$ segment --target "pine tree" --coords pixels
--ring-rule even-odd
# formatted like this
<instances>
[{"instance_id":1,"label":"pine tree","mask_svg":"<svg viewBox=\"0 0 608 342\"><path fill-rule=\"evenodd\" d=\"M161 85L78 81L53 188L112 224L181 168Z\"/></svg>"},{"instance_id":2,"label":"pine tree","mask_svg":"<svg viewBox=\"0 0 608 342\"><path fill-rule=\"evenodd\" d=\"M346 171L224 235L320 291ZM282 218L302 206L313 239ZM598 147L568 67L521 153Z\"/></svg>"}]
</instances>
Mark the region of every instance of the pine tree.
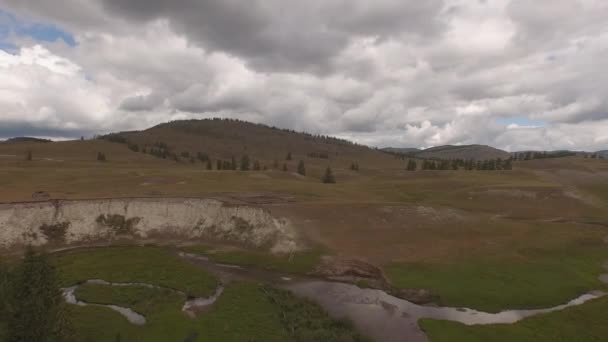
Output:
<instances>
[{"instance_id":1,"label":"pine tree","mask_svg":"<svg viewBox=\"0 0 608 342\"><path fill-rule=\"evenodd\" d=\"M332 184L336 183L336 181L332 171L330 167L327 167L327 168L324 175L322 179L322 182L326 184Z\"/></svg>"},{"instance_id":2,"label":"pine tree","mask_svg":"<svg viewBox=\"0 0 608 342\"><path fill-rule=\"evenodd\" d=\"M241 170L244 171L249 171L250 167L250 160L248 155L244 155L241 160Z\"/></svg>"},{"instance_id":3,"label":"pine tree","mask_svg":"<svg viewBox=\"0 0 608 342\"><path fill-rule=\"evenodd\" d=\"M459 166L459 162L456 160L452 160L451 165L452 170L458 170Z\"/></svg>"},{"instance_id":4,"label":"pine tree","mask_svg":"<svg viewBox=\"0 0 608 342\"><path fill-rule=\"evenodd\" d=\"M97 161L104 162L107 160L105 154L101 152L98 152L97 157Z\"/></svg>"},{"instance_id":5,"label":"pine tree","mask_svg":"<svg viewBox=\"0 0 608 342\"><path fill-rule=\"evenodd\" d=\"M26 152L26 156L25 160L28 161L32 161L32 154L31 150L29 150Z\"/></svg>"},{"instance_id":6,"label":"pine tree","mask_svg":"<svg viewBox=\"0 0 608 342\"><path fill-rule=\"evenodd\" d=\"M278 160L275 159L273 163L273 168L278 170L279 168L279 164Z\"/></svg>"},{"instance_id":7,"label":"pine tree","mask_svg":"<svg viewBox=\"0 0 608 342\"><path fill-rule=\"evenodd\" d=\"M236 170L232 167L235 167L236 163L237 162L232 163L231 161L226 161L228 160L224 161L223 160L223 164L222 169L227 170Z\"/></svg>"},{"instance_id":8,"label":"pine tree","mask_svg":"<svg viewBox=\"0 0 608 342\"><path fill-rule=\"evenodd\" d=\"M222 162L220 159L218 159L216 165L216 169L218 170L222 170L223 163Z\"/></svg>"},{"instance_id":9,"label":"pine tree","mask_svg":"<svg viewBox=\"0 0 608 342\"><path fill-rule=\"evenodd\" d=\"M288 167L286 163L284 163L282 169L282 171L286 172L288 171Z\"/></svg>"},{"instance_id":10,"label":"pine tree","mask_svg":"<svg viewBox=\"0 0 608 342\"><path fill-rule=\"evenodd\" d=\"M306 171L305 167L304 162L303 160L300 160L297 167L297 173L304 176L306 175Z\"/></svg>"},{"instance_id":11,"label":"pine tree","mask_svg":"<svg viewBox=\"0 0 608 342\"><path fill-rule=\"evenodd\" d=\"M213 166L212 168L212 161L209 159L207 159L207 164L206 166L207 170L212 170Z\"/></svg>"},{"instance_id":12,"label":"pine tree","mask_svg":"<svg viewBox=\"0 0 608 342\"><path fill-rule=\"evenodd\" d=\"M237 164L236 160L234 156L232 156L229 166L227 169L236 170L237 170L238 167Z\"/></svg>"},{"instance_id":13,"label":"pine tree","mask_svg":"<svg viewBox=\"0 0 608 342\"><path fill-rule=\"evenodd\" d=\"M255 171L259 171L261 170L261 166L259 161L257 160L255 160L253 166L253 170Z\"/></svg>"},{"instance_id":14,"label":"pine tree","mask_svg":"<svg viewBox=\"0 0 608 342\"><path fill-rule=\"evenodd\" d=\"M60 290L59 283L55 270L44 255L36 255L32 249L28 249L22 263L16 270L11 288L10 307L11 311L8 327L8 341L63 341L70 340L72 333L68 312L68 308Z\"/></svg>"},{"instance_id":15,"label":"pine tree","mask_svg":"<svg viewBox=\"0 0 608 342\"><path fill-rule=\"evenodd\" d=\"M291 152L288 152L286 156L286 160L290 161L291 159L292 161L292 156Z\"/></svg>"},{"instance_id":16,"label":"pine tree","mask_svg":"<svg viewBox=\"0 0 608 342\"><path fill-rule=\"evenodd\" d=\"M409 159L408 161L407 170L410 171L416 171L417 167L417 163L413 159Z\"/></svg>"}]
</instances>

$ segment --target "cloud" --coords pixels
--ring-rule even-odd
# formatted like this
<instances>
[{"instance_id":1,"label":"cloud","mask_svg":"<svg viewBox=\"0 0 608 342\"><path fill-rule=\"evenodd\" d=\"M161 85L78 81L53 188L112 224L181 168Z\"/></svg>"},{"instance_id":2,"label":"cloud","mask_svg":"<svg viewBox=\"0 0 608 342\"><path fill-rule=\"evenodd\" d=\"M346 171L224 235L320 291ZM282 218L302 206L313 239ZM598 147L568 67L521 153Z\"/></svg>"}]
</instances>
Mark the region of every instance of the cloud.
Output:
<instances>
[{"instance_id":1,"label":"cloud","mask_svg":"<svg viewBox=\"0 0 608 342\"><path fill-rule=\"evenodd\" d=\"M0 0L4 9L19 21L54 29L74 38L74 44L8 34L2 43L12 44L11 53L0 51L0 125L25 133L44 129L63 135L143 128L175 118L232 117L311 132L338 135L376 146L425 147L444 144L484 143L507 149L551 148L572 148L605 149L608 126L608 81L600 72L608 67L608 7L600 0L560 0L549 3L514 0L477 1L457 0L408 1L386 0L249 1L246 6L235 0L174 1L62 0L50 1ZM526 120L544 125L525 125Z\"/></svg>"}]
</instances>

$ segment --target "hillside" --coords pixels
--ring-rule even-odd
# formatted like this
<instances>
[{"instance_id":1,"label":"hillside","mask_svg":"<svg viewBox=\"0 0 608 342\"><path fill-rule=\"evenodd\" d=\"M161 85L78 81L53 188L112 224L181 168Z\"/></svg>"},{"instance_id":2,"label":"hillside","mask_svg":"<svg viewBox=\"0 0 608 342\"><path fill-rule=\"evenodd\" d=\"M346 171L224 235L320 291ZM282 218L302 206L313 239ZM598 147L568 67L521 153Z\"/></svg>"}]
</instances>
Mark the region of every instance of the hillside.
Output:
<instances>
[{"instance_id":1,"label":"hillside","mask_svg":"<svg viewBox=\"0 0 608 342\"><path fill-rule=\"evenodd\" d=\"M608 150L603 150L595 152L597 154L605 158L608 158Z\"/></svg>"},{"instance_id":2,"label":"hillside","mask_svg":"<svg viewBox=\"0 0 608 342\"><path fill-rule=\"evenodd\" d=\"M195 158L200 154L212 160L229 160L234 157L238 160L245 155L269 167L276 161L281 164L286 161L287 154L291 153L292 159L289 164L304 160L307 164L326 165L348 168L354 161L362 165L396 167L402 165L390 156L368 147L332 137L314 135L236 120L216 119L207 119L203 120L185 120L166 123L141 131L116 133L103 137L105 140L126 143L138 150L166 151L170 158L176 157L184 162Z\"/></svg>"},{"instance_id":3,"label":"hillside","mask_svg":"<svg viewBox=\"0 0 608 342\"><path fill-rule=\"evenodd\" d=\"M444 146L439 146L426 149L416 154L416 157L434 159L471 159L478 160L495 159L499 158L506 159L510 157L510 153L499 149L484 145L464 145L460 146L446 145Z\"/></svg>"},{"instance_id":4,"label":"hillside","mask_svg":"<svg viewBox=\"0 0 608 342\"><path fill-rule=\"evenodd\" d=\"M13 137L15 138L11 138L4 141L0 141L0 143L48 143L53 142L50 140L31 137Z\"/></svg>"}]
</instances>

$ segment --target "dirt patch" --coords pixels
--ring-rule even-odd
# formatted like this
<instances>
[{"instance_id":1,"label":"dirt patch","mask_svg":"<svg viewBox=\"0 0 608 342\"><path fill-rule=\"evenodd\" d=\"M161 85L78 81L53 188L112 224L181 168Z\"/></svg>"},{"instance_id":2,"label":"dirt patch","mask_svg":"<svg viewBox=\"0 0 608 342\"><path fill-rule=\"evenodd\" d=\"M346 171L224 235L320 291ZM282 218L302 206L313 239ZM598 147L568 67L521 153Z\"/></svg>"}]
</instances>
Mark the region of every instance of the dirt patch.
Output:
<instances>
[{"instance_id":1,"label":"dirt patch","mask_svg":"<svg viewBox=\"0 0 608 342\"><path fill-rule=\"evenodd\" d=\"M353 283L365 287L383 289L388 288L389 285L381 269L373 265L362 260L354 259L346 259L330 257L324 257L321 263L311 274L331 280Z\"/></svg>"}]
</instances>

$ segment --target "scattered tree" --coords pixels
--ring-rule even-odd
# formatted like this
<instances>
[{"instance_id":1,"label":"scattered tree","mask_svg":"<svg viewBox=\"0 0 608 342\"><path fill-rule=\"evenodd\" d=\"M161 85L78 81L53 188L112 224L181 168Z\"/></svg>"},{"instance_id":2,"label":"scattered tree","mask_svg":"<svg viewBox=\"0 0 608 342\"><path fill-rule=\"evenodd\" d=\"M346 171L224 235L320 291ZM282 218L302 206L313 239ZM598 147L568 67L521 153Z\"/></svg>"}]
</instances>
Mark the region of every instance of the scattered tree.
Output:
<instances>
[{"instance_id":1,"label":"scattered tree","mask_svg":"<svg viewBox=\"0 0 608 342\"><path fill-rule=\"evenodd\" d=\"M31 150L29 150L26 152L26 156L25 160L28 161L32 161L33 157L32 159L32 154Z\"/></svg>"},{"instance_id":2,"label":"scattered tree","mask_svg":"<svg viewBox=\"0 0 608 342\"><path fill-rule=\"evenodd\" d=\"M225 169L237 170L237 164L236 160L234 156L232 156L232 157L228 168Z\"/></svg>"},{"instance_id":3,"label":"scattered tree","mask_svg":"<svg viewBox=\"0 0 608 342\"><path fill-rule=\"evenodd\" d=\"M411 159L408 160L407 169L409 171L416 171L417 169L417 164L415 160Z\"/></svg>"},{"instance_id":4,"label":"scattered tree","mask_svg":"<svg viewBox=\"0 0 608 342\"><path fill-rule=\"evenodd\" d=\"M300 160L297 167L297 173L304 176L306 175L306 169L303 160Z\"/></svg>"},{"instance_id":5,"label":"scattered tree","mask_svg":"<svg viewBox=\"0 0 608 342\"><path fill-rule=\"evenodd\" d=\"M244 155L241 160L241 170L244 171L249 171L250 167L250 160L248 155Z\"/></svg>"},{"instance_id":6,"label":"scattered tree","mask_svg":"<svg viewBox=\"0 0 608 342\"><path fill-rule=\"evenodd\" d=\"M351 170L355 171L359 171L359 166L357 162L352 162L350 168Z\"/></svg>"},{"instance_id":7,"label":"scattered tree","mask_svg":"<svg viewBox=\"0 0 608 342\"><path fill-rule=\"evenodd\" d=\"M101 152L98 152L97 157L97 161L103 162L107 161L105 154Z\"/></svg>"},{"instance_id":8,"label":"scattered tree","mask_svg":"<svg viewBox=\"0 0 608 342\"><path fill-rule=\"evenodd\" d=\"M336 183L336 181L332 171L330 167L327 167L327 168L324 175L322 179L322 182L326 184L332 184Z\"/></svg>"}]
</instances>

